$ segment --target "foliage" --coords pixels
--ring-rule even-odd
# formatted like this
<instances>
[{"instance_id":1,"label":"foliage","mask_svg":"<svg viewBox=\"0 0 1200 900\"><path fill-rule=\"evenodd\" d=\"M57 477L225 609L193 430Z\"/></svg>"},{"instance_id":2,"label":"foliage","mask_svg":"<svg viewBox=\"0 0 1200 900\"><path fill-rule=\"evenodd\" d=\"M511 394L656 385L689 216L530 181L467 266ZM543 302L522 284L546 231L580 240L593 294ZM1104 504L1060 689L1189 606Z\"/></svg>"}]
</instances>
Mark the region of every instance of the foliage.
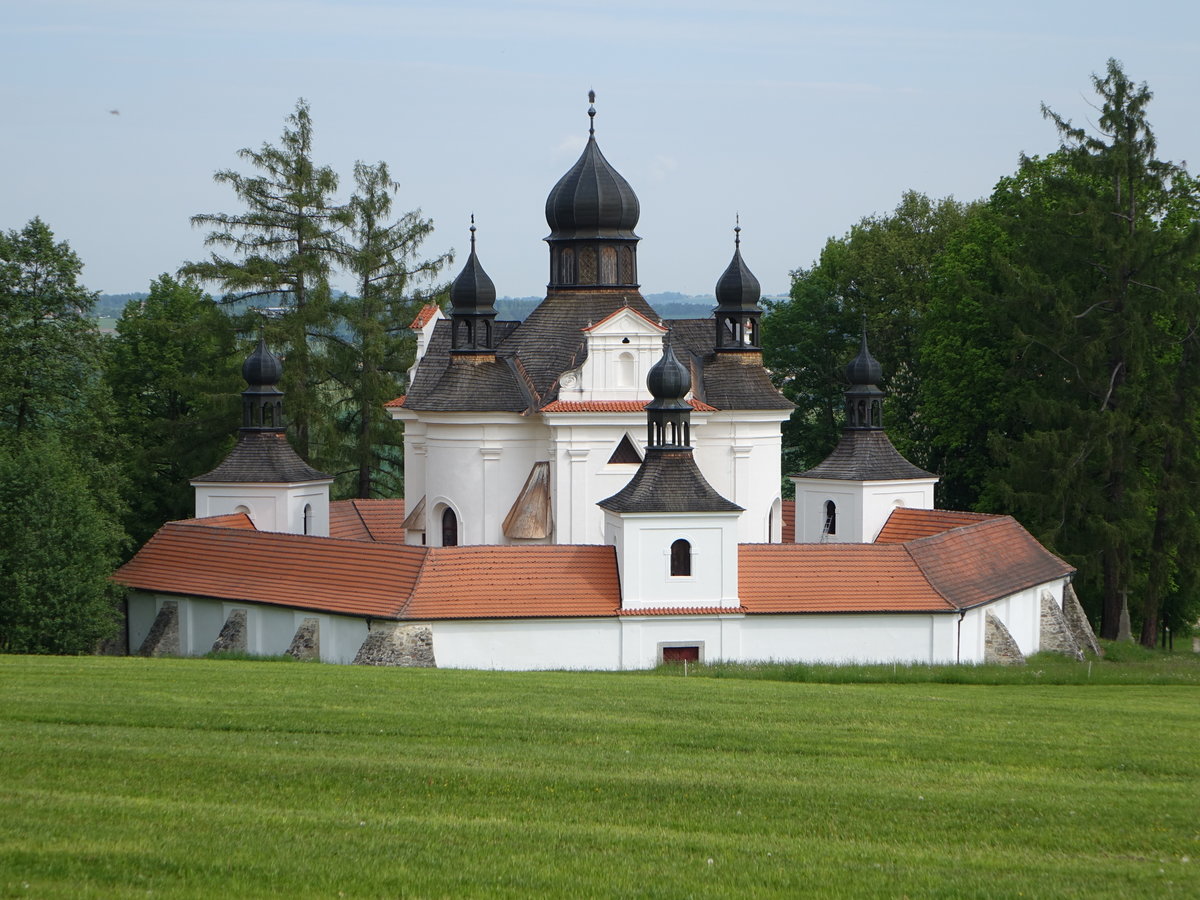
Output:
<instances>
[{"instance_id":1,"label":"foliage","mask_svg":"<svg viewBox=\"0 0 1200 900\"><path fill-rule=\"evenodd\" d=\"M97 501L75 454L61 446L54 435L23 435L14 442L0 445L0 552L0 651L12 653L92 653L98 642L112 635L117 627L116 606L122 591L107 579L116 564L125 537Z\"/></svg>"},{"instance_id":2,"label":"foliage","mask_svg":"<svg viewBox=\"0 0 1200 900\"><path fill-rule=\"evenodd\" d=\"M916 414L921 374L915 367L927 297L927 286L939 253L970 218L974 207L948 198L937 202L909 190L891 214L866 217L841 238L829 240L814 267L794 271L789 300L770 303L764 319L764 361L787 396L798 406L784 432L785 468L796 472L818 464L836 444L840 428L844 367L855 354L864 316L872 352L883 366L888 396L884 421L897 447L919 465L928 465L928 439Z\"/></svg>"},{"instance_id":3,"label":"foliage","mask_svg":"<svg viewBox=\"0 0 1200 900\"><path fill-rule=\"evenodd\" d=\"M249 301L281 310L274 328L287 360L283 383L297 451L308 460L320 455L310 453L310 443L319 444L317 432L324 416L319 387L324 377L320 363L310 351L309 336L328 330L330 311L329 271L334 257L337 209L332 199L339 180L331 167L316 165L312 158L312 124L308 105L302 98L286 123L279 146L265 144L258 150L244 148L237 154L261 174L247 175L228 169L216 172L215 181L231 186L248 211L236 214L212 213L192 216L193 225L215 227L206 237L206 244L232 250L233 259L213 253L208 261L186 263L180 273L220 284L227 302L245 306Z\"/></svg>"},{"instance_id":4,"label":"foliage","mask_svg":"<svg viewBox=\"0 0 1200 900\"><path fill-rule=\"evenodd\" d=\"M1188 897L1194 894L1200 688L1143 686L818 685L664 677L642 673L503 673L161 659L8 659L0 666L0 894L24 896L381 896L659 896Z\"/></svg>"},{"instance_id":5,"label":"foliage","mask_svg":"<svg viewBox=\"0 0 1200 900\"><path fill-rule=\"evenodd\" d=\"M233 320L191 279L178 281L165 273L152 283L144 300L132 300L125 306L112 341L106 373L129 449L123 459L128 473L129 513L126 527L138 547L165 521L189 517L195 506L189 480L215 467L229 450L237 424L240 360Z\"/></svg>"},{"instance_id":6,"label":"foliage","mask_svg":"<svg viewBox=\"0 0 1200 900\"><path fill-rule=\"evenodd\" d=\"M357 162L354 172L357 189L342 214L347 233L337 243L337 259L355 279L356 295L344 295L333 301L334 320L345 328L325 335L331 380L338 386L336 406L337 450L327 454L335 458L334 471L343 481L348 474L353 488L338 492L361 498L402 495L403 446L401 425L389 417L383 404L401 394L404 376L414 359L415 344L408 327L420 307L445 288L434 285L434 279L452 259L450 252L428 259L420 258L420 246L433 231L432 221L422 217L419 210L408 211L389 223L393 196L398 189L383 161L373 166Z\"/></svg>"}]
</instances>

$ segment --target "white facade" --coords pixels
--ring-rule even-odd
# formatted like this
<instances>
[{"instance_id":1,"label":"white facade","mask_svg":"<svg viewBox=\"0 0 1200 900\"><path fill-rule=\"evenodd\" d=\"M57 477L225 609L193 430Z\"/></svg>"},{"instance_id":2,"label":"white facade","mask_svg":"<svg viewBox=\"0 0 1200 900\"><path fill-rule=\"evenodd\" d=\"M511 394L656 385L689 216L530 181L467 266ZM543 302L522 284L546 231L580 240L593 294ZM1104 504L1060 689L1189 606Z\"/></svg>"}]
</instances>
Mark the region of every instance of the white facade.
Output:
<instances>
[{"instance_id":1,"label":"white facade","mask_svg":"<svg viewBox=\"0 0 1200 900\"><path fill-rule=\"evenodd\" d=\"M197 518L240 513L247 514L258 530L320 536L329 536L329 479L289 484L194 482Z\"/></svg>"},{"instance_id":2,"label":"white facade","mask_svg":"<svg viewBox=\"0 0 1200 900\"><path fill-rule=\"evenodd\" d=\"M934 509L934 487L938 480L934 477L884 481L857 481L809 478L793 476L796 501L795 539L797 543L835 542L870 543L874 541L895 508ZM831 502L836 510L836 529L831 533L825 532Z\"/></svg>"}]
</instances>

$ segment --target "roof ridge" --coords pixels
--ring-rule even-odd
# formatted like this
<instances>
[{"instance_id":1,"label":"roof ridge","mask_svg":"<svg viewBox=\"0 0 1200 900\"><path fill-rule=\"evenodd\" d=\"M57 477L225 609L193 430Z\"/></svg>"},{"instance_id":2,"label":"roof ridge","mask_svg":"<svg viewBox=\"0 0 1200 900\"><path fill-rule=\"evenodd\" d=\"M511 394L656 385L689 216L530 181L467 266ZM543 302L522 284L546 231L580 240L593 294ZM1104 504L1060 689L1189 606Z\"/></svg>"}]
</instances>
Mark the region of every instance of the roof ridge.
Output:
<instances>
[{"instance_id":1,"label":"roof ridge","mask_svg":"<svg viewBox=\"0 0 1200 900\"><path fill-rule=\"evenodd\" d=\"M899 546L912 563L914 567L931 590L945 602L950 609L959 611L963 609L953 602L932 580L910 548L910 544L916 541L910 541L899 544ZM880 545L866 544L862 546L897 546L895 545Z\"/></svg>"},{"instance_id":2,"label":"roof ridge","mask_svg":"<svg viewBox=\"0 0 1200 900\"><path fill-rule=\"evenodd\" d=\"M375 536L362 514L362 513L358 506L358 500L362 498L351 498L351 506L367 534L373 542L376 541Z\"/></svg>"}]
</instances>

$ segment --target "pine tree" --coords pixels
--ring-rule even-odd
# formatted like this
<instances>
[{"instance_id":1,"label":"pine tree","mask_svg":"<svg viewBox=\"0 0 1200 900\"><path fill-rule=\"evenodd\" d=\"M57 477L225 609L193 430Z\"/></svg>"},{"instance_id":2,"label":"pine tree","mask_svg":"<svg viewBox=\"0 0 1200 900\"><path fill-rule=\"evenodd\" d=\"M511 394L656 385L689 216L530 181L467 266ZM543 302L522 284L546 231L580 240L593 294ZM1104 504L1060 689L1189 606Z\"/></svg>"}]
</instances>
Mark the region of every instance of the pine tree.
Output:
<instances>
[{"instance_id":1,"label":"pine tree","mask_svg":"<svg viewBox=\"0 0 1200 900\"><path fill-rule=\"evenodd\" d=\"M247 175L231 170L217 171L214 180L231 186L248 211L236 214L200 214L192 217L192 225L216 227L206 238L206 245L231 249L234 259L213 253L209 261L186 263L180 273L220 284L227 303L282 306L282 315L276 321L286 360L284 382L297 451L308 459L315 424L319 421L321 366L310 350L309 337L328 331L330 292L328 278L335 251L335 235L339 211L332 201L339 179L328 166L317 166L312 159L312 125L308 104L301 98L288 120L278 147L266 143L259 150L243 149L237 154L261 174Z\"/></svg>"},{"instance_id":2,"label":"pine tree","mask_svg":"<svg viewBox=\"0 0 1200 900\"><path fill-rule=\"evenodd\" d=\"M346 295L334 301L333 307L339 330L327 334L329 371L339 393L337 422L343 463L339 473L353 476L352 496L365 497L402 494L402 432L400 424L391 420L383 405L401 392L404 374L413 362L414 346L408 327L420 306L444 289L433 282L453 257L448 253L422 260L419 247L432 232L433 224L416 210L407 212L389 223L393 197L398 189L383 161L372 167L360 162L355 167L356 192L343 212L348 231L338 245L338 259L355 278L356 296Z\"/></svg>"}]
</instances>

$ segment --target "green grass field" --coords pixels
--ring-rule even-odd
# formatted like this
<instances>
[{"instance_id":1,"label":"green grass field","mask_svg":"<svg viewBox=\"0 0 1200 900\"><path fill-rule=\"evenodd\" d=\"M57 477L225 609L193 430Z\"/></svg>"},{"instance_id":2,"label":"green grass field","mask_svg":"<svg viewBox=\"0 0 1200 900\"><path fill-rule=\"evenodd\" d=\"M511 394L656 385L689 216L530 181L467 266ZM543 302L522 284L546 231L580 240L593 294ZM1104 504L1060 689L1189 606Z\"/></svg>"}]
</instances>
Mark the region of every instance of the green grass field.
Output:
<instances>
[{"instance_id":1,"label":"green grass field","mask_svg":"<svg viewBox=\"0 0 1200 900\"><path fill-rule=\"evenodd\" d=\"M185 896L624 896L1195 897L1200 895L1200 685L1192 684L826 684L752 678L665 677L661 674L499 673L384 669L247 661L0 657L0 895L6 897Z\"/></svg>"}]
</instances>

